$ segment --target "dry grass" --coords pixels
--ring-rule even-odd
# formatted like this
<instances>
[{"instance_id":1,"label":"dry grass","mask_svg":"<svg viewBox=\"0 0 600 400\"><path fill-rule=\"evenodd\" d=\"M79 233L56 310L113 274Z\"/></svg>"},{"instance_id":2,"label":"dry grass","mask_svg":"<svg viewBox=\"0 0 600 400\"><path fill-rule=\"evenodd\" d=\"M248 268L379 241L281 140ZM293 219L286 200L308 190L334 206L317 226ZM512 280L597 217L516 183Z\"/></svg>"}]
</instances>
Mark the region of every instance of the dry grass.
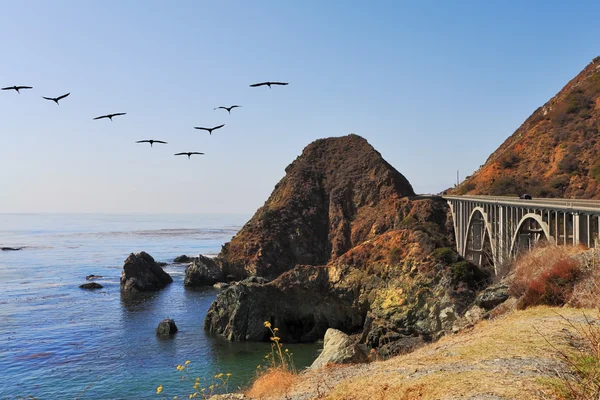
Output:
<instances>
[{"instance_id":1,"label":"dry grass","mask_svg":"<svg viewBox=\"0 0 600 400\"><path fill-rule=\"evenodd\" d=\"M259 399L282 398L286 397L291 387L294 383L297 377L298 376L288 371L279 368L275 369L272 369L258 377L254 382L250 389L247 391L246 395L254 399Z\"/></svg>"},{"instance_id":2,"label":"dry grass","mask_svg":"<svg viewBox=\"0 0 600 400\"><path fill-rule=\"evenodd\" d=\"M598 295L600 292L600 262L598 261L599 253L595 248L586 253L581 256L583 277L574 287L572 298L569 304L576 307L585 308L600 308L600 296Z\"/></svg>"},{"instance_id":3,"label":"dry grass","mask_svg":"<svg viewBox=\"0 0 600 400\"><path fill-rule=\"evenodd\" d=\"M566 368L564 361L557 354L557 350L572 355L573 349L564 340L565 332L575 330L567 322L579 323L584 320L582 310L568 308L535 307L525 310L512 312L495 320L479 322L472 330L445 337L412 353L396 357L383 362L374 362L368 365L352 366L338 370L334 368L309 372L300 375L289 392L289 399L303 399L320 397L316 390L317 382L321 388L326 388L322 398L333 399L445 399L481 396L505 399L555 399L560 397L556 389L560 380L555 372ZM594 311L586 310L589 316Z\"/></svg>"}]
</instances>

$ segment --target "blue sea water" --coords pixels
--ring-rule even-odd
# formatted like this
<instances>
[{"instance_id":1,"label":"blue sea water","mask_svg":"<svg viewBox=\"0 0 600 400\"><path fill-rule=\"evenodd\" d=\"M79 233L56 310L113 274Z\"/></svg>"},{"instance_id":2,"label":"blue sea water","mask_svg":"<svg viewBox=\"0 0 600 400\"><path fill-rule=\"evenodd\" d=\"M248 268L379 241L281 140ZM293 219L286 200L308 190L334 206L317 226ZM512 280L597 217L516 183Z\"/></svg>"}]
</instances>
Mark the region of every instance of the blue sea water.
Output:
<instances>
[{"instance_id":1,"label":"blue sea water","mask_svg":"<svg viewBox=\"0 0 600 400\"><path fill-rule=\"evenodd\" d=\"M158 261L171 262L177 255L215 255L247 219L248 215L149 215L97 214L0 214L0 247L25 247L20 251L0 251L0 400L32 396L38 399L119 399L158 398L156 388L161 383L168 398L187 396L193 384L189 379L182 380L176 366L190 359L189 370L192 376L208 379L220 372L231 373L230 390L246 385L255 375L256 368L270 349L268 343L234 343L206 335L203 329L204 316L219 290L211 288L192 290L183 287L185 264L170 264L164 268L174 279L173 283L159 292L136 295L121 294L119 283L123 262L131 252L146 251ZM317 355L318 345L289 345L298 368L309 365ZM176 320L179 331L172 339L161 339L154 334L158 322L167 317ZM103 276L97 280L104 289L88 291L78 288L90 274Z\"/></svg>"}]
</instances>

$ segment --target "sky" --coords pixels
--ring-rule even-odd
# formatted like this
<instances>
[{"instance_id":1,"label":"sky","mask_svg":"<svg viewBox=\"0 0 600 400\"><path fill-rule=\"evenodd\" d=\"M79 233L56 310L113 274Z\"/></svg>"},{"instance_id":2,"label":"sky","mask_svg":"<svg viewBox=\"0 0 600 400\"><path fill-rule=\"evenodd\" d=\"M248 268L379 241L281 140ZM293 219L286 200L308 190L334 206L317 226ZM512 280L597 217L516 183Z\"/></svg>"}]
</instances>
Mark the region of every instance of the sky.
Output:
<instances>
[{"instance_id":1,"label":"sky","mask_svg":"<svg viewBox=\"0 0 600 400\"><path fill-rule=\"evenodd\" d=\"M303 148L315 139L356 133L367 139L389 163L408 178L417 193L437 193L455 184L458 169L461 179L473 172L538 107L545 103L600 53L599 30L600 2L522 1L251 1L25 1L2 0L0 86L29 85L32 91L0 91L0 213L253 213L266 199ZM289 82L289 86L250 88L249 84L268 80ZM125 111L125 116L95 121L94 116ZM211 135L192 127L226 125ZM205 156L175 157L174 152L201 151ZM165 140L169 145L135 144L142 139ZM56 97L71 92L58 106L40 96ZM230 114L214 106L242 104Z\"/></svg>"}]
</instances>

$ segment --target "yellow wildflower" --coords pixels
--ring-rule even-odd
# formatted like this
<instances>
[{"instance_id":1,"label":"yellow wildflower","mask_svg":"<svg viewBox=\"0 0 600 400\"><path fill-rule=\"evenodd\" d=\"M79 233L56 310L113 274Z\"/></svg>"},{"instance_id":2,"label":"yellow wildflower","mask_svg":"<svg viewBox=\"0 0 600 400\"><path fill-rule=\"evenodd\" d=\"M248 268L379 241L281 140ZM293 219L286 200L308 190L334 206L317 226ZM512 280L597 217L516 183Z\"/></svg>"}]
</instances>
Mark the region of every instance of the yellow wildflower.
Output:
<instances>
[{"instance_id":1,"label":"yellow wildflower","mask_svg":"<svg viewBox=\"0 0 600 400\"><path fill-rule=\"evenodd\" d=\"M214 389L214 385L210 385L212 386L209 386L209 389L213 390Z\"/></svg>"},{"instance_id":2,"label":"yellow wildflower","mask_svg":"<svg viewBox=\"0 0 600 400\"><path fill-rule=\"evenodd\" d=\"M219 373L219 374L214 377L216 378L221 378L224 374L223 373Z\"/></svg>"},{"instance_id":3,"label":"yellow wildflower","mask_svg":"<svg viewBox=\"0 0 600 400\"><path fill-rule=\"evenodd\" d=\"M157 388L156 393L159 394L162 392L163 388L162 384L161 386L160 384Z\"/></svg>"},{"instance_id":4,"label":"yellow wildflower","mask_svg":"<svg viewBox=\"0 0 600 400\"><path fill-rule=\"evenodd\" d=\"M279 330L276 326L273 330L273 331L277 332Z\"/></svg>"},{"instance_id":5,"label":"yellow wildflower","mask_svg":"<svg viewBox=\"0 0 600 400\"><path fill-rule=\"evenodd\" d=\"M189 363L192 361L188 360L186 362L185 360L185 365L191 364Z\"/></svg>"},{"instance_id":6,"label":"yellow wildflower","mask_svg":"<svg viewBox=\"0 0 600 400\"><path fill-rule=\"evenodd\" d=\"M270 328L271 327L271 323L268 321L266 321L265 320L264 325L266 328Z\"/></svg>"},{"instance_id":7,"label":"yellow wildflower","mask_svg":"<svg viewBox=\"0 0 600 400\"><path fill-rule=\"evenodd\" d=\"M226 376L229 377L233 374L230 373L227 373Z\"/></svg>"}]
</instances>

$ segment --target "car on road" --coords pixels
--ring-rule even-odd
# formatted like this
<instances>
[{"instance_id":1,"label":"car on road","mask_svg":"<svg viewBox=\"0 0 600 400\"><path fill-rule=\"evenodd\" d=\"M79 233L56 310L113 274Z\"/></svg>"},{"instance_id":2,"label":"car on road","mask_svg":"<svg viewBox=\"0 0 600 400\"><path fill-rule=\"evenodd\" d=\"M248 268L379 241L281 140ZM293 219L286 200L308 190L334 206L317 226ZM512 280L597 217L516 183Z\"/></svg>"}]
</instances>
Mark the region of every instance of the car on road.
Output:
<instances>
[{"instance_id":1,"label":"car on road","mask_svg":"<svg viewBox=\"0 0 600 400\"><path fill-rule=\"evenodd\" d=\"M532 196L528 194L523 194L519 196L519 199L524 199L531 200L532 198Z\"/></svg>"}]
</instances>

